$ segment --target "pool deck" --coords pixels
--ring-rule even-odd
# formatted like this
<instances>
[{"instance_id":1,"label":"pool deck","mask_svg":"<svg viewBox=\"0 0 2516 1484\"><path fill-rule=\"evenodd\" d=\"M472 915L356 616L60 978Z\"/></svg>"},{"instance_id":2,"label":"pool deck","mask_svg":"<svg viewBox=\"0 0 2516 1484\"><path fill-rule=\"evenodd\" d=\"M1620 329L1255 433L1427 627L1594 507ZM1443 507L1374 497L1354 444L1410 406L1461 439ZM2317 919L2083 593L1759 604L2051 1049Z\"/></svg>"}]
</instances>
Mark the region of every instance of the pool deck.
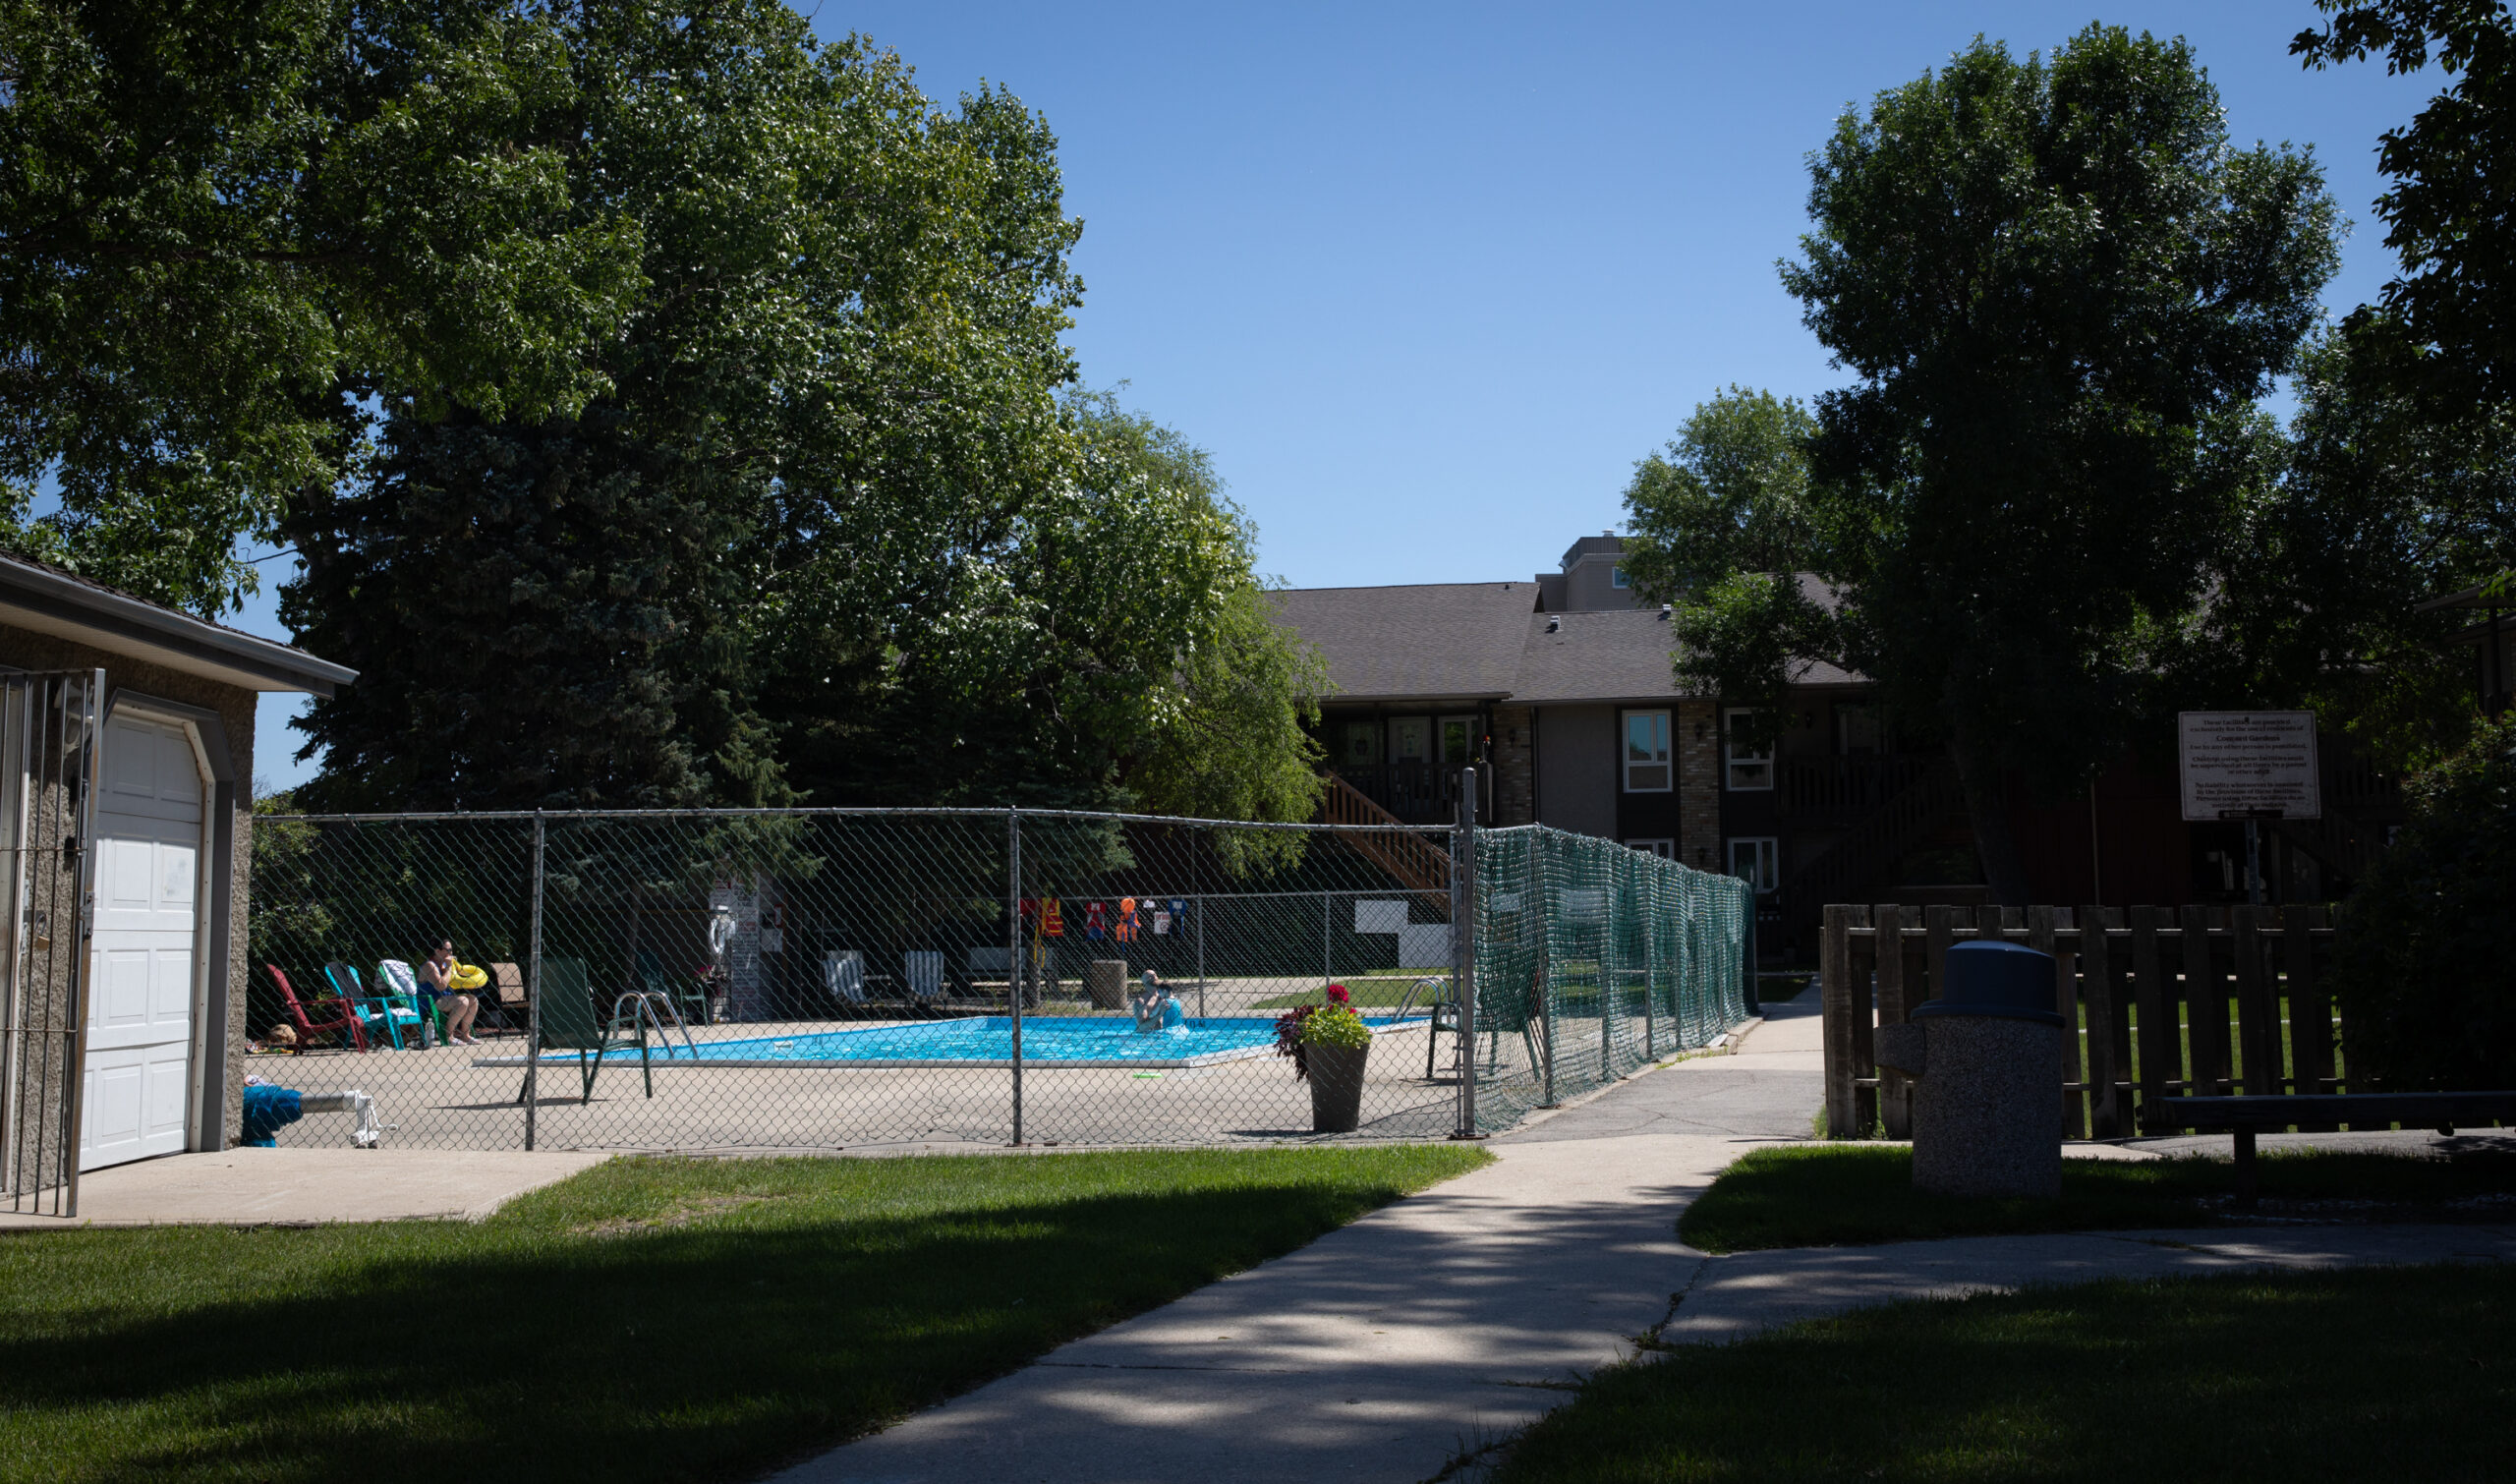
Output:
<instances>
[{"instance_id":1,"label":"pool deck","mask_svg":"<svg viewBox=\"0 0 2516 1484\"><path fill-rule=\"evenodd\" d=\"M0 1230L170 1225L289 1226L402 1220L483 1220L516 1197L602 1163L608 1154L588 1152L487 1153L426 1150L290 1149L244 1148L222 1152L167 1156L87 1172L82 1178L77 1219L0 1213Z\"/></svg>"},{"instance_id":2,"label":"pool deck","mask_svg":"<svg viewBox=\"0 0 2516 1484\"><path fill-rule=\"evenodd\" d=\"M870 1146L1001 1149L1012 1143L1013 1078L1006 1066L895 1061L655 1064L653 1099L636 1059L605 1058L587 1099L576 1058L546 1056L536 1077L535 1149L607 1149L631 1152L848 1151ZM1283 1059L1261 1053L1192 1066L1025 1065L1022 1143L1055 1146L1269 1142L1311 1139L1309 1092ZM502 1036L474 1047L249 1057L244 1070L307 1092L362 1091L375 1098L386 1149L523 1149L527 1138L518 1041ZM1420 1020L1379 1035L1366 1070L1364 1136L1439 1138L1456 1127L1457 1089L1447 1076L1424 1077L1425 1032ZM772 1040L934 1021L751 1023L694 1028L700 1042ZM347 1122L314 1114L278 1132L282 1147L341 1147L347 1142Z\"/></svg>"}]
</instances>

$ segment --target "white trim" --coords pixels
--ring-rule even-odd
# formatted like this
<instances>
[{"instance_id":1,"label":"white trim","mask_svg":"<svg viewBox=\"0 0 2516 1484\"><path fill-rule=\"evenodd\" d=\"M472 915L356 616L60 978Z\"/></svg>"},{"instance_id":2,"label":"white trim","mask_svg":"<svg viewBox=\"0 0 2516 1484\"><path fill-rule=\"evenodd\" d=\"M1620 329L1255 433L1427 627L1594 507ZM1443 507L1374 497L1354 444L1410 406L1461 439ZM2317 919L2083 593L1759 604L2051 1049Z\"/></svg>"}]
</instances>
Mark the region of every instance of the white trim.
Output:
<instances>
[{"instance_id":1,"label":"white trim","mask_svg":"<svg viewBox=\"0 0 2516 1484\"><path fill-rule=\"evenodd\" d=\"M1739 836L1725 840L1725 862L1728 874L1748 882L1757 894L1769 893L1779 887L1779 837L1763 836ZM1739 853L1742 846L1749 847L1755 859L1753 867L1744 874L1739 868Z\"/></svg>"},{"instance_id":2,"label":"white trim","mask_svg":"<svg viewBox=\"0 0 2516 1484\"><path fill-rule=\"evenodd\" d=\"M1723 709L1720 743L1723 786L1726 791L1739 792L1770 791L1775 787L1776 759L1774 750L1770 749L1761 754L1737 754L1731 741L1735 719L1753 714L1753 708L1733 708ZM1763 782L1738 782L1738 771L1743 768L1755 768L1760 766L1764 772Z\"/></svg>"},{"instance_id":3,"label":"white trim","mask_svg":"<svg viewBox=\"0 0 2516 1484\"><path fill-rule=\"evenodd\" d=\"M1670 708L1636 708L1618 712L1617 740L1621 791L1630 794L1652 794L1673 792L1675 788L1674 738L1674 711ZM1659 722L1657 758L1634 759L1631 727L1634 719L1655 716ZM1634 783L1635 771L1639 770L1659 770L1663 781L1656 786Z\"/></svg>"}]
</instances>

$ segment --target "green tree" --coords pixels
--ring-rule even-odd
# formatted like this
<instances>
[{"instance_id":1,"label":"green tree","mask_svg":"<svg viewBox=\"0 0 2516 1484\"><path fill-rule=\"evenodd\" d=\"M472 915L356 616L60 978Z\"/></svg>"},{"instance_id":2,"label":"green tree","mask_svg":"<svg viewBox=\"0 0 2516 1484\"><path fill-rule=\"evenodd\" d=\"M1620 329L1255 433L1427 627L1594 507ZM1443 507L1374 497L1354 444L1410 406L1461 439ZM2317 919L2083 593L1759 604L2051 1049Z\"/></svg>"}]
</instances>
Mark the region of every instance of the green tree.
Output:
<instances>
[{"instance_id":1,"label":"green tree","mask_svg":"<svg viewBox=\"0 0 2516 1484\"><path fill-rule=\"evenodd\" d=\"M2350 1029L2353 1077L2373 1076L2397 1087L2438 1089L2499 1088L2516 1084L2516 958L2505 946L2516 926L2516 716L2484 726L2467 749L2411 780L2409 821L2341 910L2333 975L2336 997Z\"/></svg>"},{"instance_id":2,"label":"green tree","mask_svg":"<svg viewBox=\"0 0 2516 1484\"><path fill-rule=\"evenodd\" d=\"M640 287L635 224L573 200L565 182L582 107L561 39L537 9L509 0L280 0L157 4L28 0L0 14L0 544L212 615L255 586L237 541L268 530L294 492L337 481L356 452L355 406L376 395L530 417L573 411L604 384L586 353L610 337ZM48 482L59 504L38 519L34 504Z\"/></svg>"},{"instance_id":3,"label":"green tree","mask_svg":"<svg viewBox=\"0 0 2516 1484\"><path fill-rule=\"evenodd\" d=\"M1823 586L1802 577L1822 565L1818 503L1810 485L1808 451L1818 425L1800 401L1734 386L1697 407L1665 450L1639 461L1624 497L1629 517L1624 562L1639 597L1672 604L1677 678L1687 688L1753 711L1736 729L1747 745L1768 744L1784 725L1786 687L1808 658L1839 653L1842 647Z\"/></svg>"},{"instance_id":4,"label":"green tree","mask_svg":"<svg viewBox=\"0 0 2516 1484\"><path fill-rule=\"evenodd\" d=\"M2029 890L2007 824L2002 775L2014 767L2047 789L2074 786L2143 713L2159 635L2193 613L2263 478L2258 398L2290 364L2336 260L2336 213L2311 158L2281 148L2232 146L2216 93L2186 44L2092 25L2045 59L1978 39L1944 67L1848 113L1811 163L1810 231L1781 274L1810 328L1857 381L1820 399L1814 468L1830 513L1825 570L1844 599L1845 660L1879 679L1905 726L1936 725L1952 752L1993 893L2014 904Z\"/></svg>"},{"instance_id":5,"label":"green tree","mask_svg":"<svg viewBox=\"0 0 2516 1484\"><path fill-rule=\"evenodd\" d=\"M791 798L761 689L805 651L831 713L859 708L893 628L949 613L957 545L984 539L1072 459L1052 392L1071 367L1057 339L1074 298L1051 135L1009 98L988 93L947 116L917 92L897 58L855 42L818 47L801 18L770 0L682 13L665 6L599 6L558 18L585 122L568 182L582 208L635 224L646 292L592 362L607 389L574 416L523 419L396 399L384 407L378 448L356 482L302 496L283 524L306 564L285 610L308 644L368 673L369 682L312 707L305 728L330 761L314 793L332 805L589 806L779 802Z\"/></svg>"},{"instance_id":6,"label":"green tree","mask_svg":"<svg viewBox=\"0 0 2516 1484\"><path fill-rule=\"evenodd\" d=\"M2507 413L2481 406L2450 423L2438 421L2431 405L2383 371L2383 346L2371 370L2364 326L2319 335L2301 359L2293 382L2300 404L2279 451L2280 478L2245 509L2208 602L2162 650L2162 659L2203 701L2309 706L2381 767L2398 773L2432 765L2463 746L2477 720L2468 649L2448 641L2468 610L2418 611L2424 599L2473 585L2516 558L2516 449Z\"/></svg>"},{"instance_id":7,"label":"green tree","mask_svg":"<svg viewBox=\"0 0 2516 1484\"><path fill-rule=\"evenodd\" d=\"M2454 80L2406 126L2380 135L2379 168L2392 182L2374 205L2402 270L2383 290L2380 311L2364 309L2356 316L2364 326L2386 330L2400 348L2389 367L2451 424L2476 400L2503 407L2516 403L2516 288L2505 271L2516 253L2516 19L2500 0L2316 0L2330 19L2325 29L2302 30L2290 47L2312 69L2382 55L2389 74L2419 73L2433 59Z\"/></svg>"}]
</instances>

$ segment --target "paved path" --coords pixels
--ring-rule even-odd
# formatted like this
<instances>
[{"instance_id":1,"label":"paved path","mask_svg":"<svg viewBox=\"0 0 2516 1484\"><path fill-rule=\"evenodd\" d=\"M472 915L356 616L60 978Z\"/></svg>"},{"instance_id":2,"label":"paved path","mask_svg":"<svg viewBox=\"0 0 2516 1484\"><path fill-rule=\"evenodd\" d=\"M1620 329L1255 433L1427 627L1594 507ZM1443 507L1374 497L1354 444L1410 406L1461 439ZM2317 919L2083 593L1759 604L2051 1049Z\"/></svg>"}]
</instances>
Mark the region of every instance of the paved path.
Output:
<instances>
[{"instance_id":1,"label":"paved path","mask_svg":"<svg viewBox=\"0 0 2516 1484\"><path fill-rule=\"evenodd\" d=\"M610 1159L608 1153L241 1148L224 1152L169 1156L87 1172L82 1176L78 1219L0 1214L0 1227L56 1228L75 1226L215 1225L289 1225L408 1219L483 1219L515 1197Z\"/></svg>"},{"instance_id":2,"label":"paved path","mask_svg":"<svg viewBox=\"0 0 2516 1484\"><path fill-rule=\"evenodd\" d=\"M1975 1237L1863 1247L1814 1248L1742 1253L1705 1259L1663 1339L1721 1342L1793 1321L1895 1300L1942 1297L2110 1278L2145 1279L2264 1268L2299 1270L2362 1265L2516 1260L2516 1225L2377 1225L2357 1227L2258 1227Z\"/></svg>"},{"instance_id":3,"label":"paved path","mask_svg":"<svg viewBox=\"0 0 2516 1484\"><path fill-rule=\"evenodd\" d=\"M1698 1058L1646 1074L1493 1142L1497 1164L1373 1214L1304 1248L1054 1352L1041 1362L779 1476L793 1484L879 1481L1193 1481L1363 1480L1409 1484L1438 1472L1448 1457L1524 1424L1562 1401L1575 1376L1630 1353L1629 1339L1659 1327L1697 1260L1674 1238L1675 1214L1747 1144L1805 1135L1821 1095L1815 995L1777 1007L1735 1056Z\"/></svg>"}]
</instances>

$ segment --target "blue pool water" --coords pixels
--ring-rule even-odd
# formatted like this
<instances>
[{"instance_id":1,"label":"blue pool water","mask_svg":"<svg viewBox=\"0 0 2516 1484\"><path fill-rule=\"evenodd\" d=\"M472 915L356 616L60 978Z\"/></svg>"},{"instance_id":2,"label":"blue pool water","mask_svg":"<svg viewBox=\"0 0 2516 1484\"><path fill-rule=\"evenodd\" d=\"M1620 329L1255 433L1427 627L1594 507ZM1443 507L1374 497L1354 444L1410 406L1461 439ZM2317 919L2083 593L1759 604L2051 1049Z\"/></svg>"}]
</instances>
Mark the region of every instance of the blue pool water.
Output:
<instances>
[{"instance_id":1,"label":"blue pool water","mask_svg":"<svg viewBox=\"0 0 2516 1484\"><path fill-rule=\"evenodd\" d=\"M1007 1016L989 1016L889 1026L697 1043L696 1060L704 1065L880 1065L1010 1066L1011 1023ZM1130 1019L1053 1017L1026 1018L1022 1031L1025 1065L1171 1067L1192 1066L1269 1054L1274 1043L1273 1017L1195 1018L1162 1032L1137 1033ZM692 1053L677 1043L651 1043L648 1054L657 1064L693 1062ZM1389 1017L1366 1021L1378 1033L1401 1024L1422 1024L1420 1014L1401 1022ZM635 1046L605 1052L606 1061L637 1061L641 1053ZM574 1062L575 1053L547 1053L544 1060ZM521 1057L501 1057L484 1064L521 1064Z\"/></svg>"}]
</instances>

